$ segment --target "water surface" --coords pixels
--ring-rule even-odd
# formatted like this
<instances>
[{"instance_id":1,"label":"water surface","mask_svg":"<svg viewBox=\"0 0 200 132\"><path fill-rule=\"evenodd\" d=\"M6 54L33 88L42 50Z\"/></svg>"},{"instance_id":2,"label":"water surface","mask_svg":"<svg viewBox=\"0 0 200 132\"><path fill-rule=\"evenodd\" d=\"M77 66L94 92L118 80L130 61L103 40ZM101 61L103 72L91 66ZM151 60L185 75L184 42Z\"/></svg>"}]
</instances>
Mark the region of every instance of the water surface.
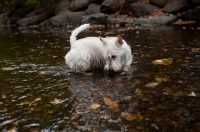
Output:
<instances>
[{"instance_id":1,"label":"water surface","mask_svg":"<svg viewBox=\"0 0 200 132\"><path fill-rule=\"evenodd\" d=\"M64 61L64 57L69 49L69 38L72 28L38 29L20 28L22 29L0 29L0 128L1 131L15 130L16 131L71 131L177 131L181 130L186 131L200 131L200 86L199 82L200 78L200 31L195 27L187 27L186 29L181 27L151 26L153 27L141 27L137 28L133 27L113 28L94 28L86 31L80 34L79 38L90 36L116 36L120 33L126 41L132 48L133 60L132 69L133 73L120 73L109 75L105 74L103 70L94 71L90 73L80 74L69 73ZM104 98L111 100L111 105L108 105ZM114 103L118 105L116 108L111 108Z\"/></svg>"}]
</instances>

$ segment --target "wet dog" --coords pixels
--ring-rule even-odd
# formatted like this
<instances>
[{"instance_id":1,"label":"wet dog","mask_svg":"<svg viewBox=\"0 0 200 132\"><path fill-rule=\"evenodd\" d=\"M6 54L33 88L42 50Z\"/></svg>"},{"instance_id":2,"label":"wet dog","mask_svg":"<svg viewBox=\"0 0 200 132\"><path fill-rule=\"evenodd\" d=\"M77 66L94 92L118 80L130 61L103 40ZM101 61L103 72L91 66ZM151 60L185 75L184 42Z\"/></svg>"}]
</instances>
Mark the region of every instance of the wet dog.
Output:
<instances>
[{"instance_id":1,"label":"wet dog","mask_svg":"<svg viewBox=\"0 0 200 132\"><path fill-rule=\"evenodd\" d=\"M108 37L104 38L100 37L88 37L80 39L77 40L77 35L84 30L90 27L90 24L84 24L72 31L72 33L70 37L70 44L71 48L69 52L66 54L65 59L66 63L73 73L74 72L79 72L88 71L96 68L100 68L105 70L106 71L112 71L116 72L123 71L128 71L132 62L132 56L130 47L120 35L116 37Z\"/></svg>"}]
</instances>

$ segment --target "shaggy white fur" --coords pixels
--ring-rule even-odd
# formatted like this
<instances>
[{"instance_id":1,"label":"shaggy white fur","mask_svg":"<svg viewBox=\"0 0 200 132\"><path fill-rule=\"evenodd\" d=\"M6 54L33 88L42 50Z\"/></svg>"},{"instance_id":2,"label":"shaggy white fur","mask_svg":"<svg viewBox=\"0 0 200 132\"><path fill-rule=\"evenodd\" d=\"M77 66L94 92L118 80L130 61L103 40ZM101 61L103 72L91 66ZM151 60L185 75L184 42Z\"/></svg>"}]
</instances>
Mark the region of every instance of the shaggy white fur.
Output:
<instances>
[{"instance_id":1,"label":"shaggy white fur","mask_svg":"<svg viewBox=\"0 0 200 132\"><path fill-rule=\"evenodd\" d=\"M70 43L71 47L70 51L66 54L65 59L66 63L73 72L80 72L90 70L96 68L101 68L105 70L122 71L120 70L126 71L129 69L132 62L132 57L131 50L129 46L122 38L120 35L116 37L109 37L105 38L97 37L88 37L77 40L76 39L77 35L82 31L88 28L89 28L90 24L84 24L74 30L73 31L70 37Z\"/></svg>"}]
</instances>

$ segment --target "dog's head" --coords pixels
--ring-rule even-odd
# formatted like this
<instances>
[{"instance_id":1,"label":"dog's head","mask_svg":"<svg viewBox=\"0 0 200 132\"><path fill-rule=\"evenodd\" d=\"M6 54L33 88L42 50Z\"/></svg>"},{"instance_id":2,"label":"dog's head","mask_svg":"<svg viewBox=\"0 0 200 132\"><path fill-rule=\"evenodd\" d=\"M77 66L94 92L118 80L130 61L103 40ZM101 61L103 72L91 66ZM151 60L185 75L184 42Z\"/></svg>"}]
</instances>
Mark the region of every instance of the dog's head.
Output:
<instances>
[{"instance_id":1,"label":"dog's head","mask_svg":"<svg viewBox=\"0 0 200 132\"><path fill-rule=\"evenodd\" d=\"M123 49L123 44L126 43L122 38L122 36L120 35L116 37L112 37L102 38L100 36L100 40L104 45L105 43L106 49L106 62L104 68L104 70L109 71L114 71L116 72L121 71L124 64L123 58L125 61L125 53L126 55L124 48Z\"/></svg>"}]
</instances>

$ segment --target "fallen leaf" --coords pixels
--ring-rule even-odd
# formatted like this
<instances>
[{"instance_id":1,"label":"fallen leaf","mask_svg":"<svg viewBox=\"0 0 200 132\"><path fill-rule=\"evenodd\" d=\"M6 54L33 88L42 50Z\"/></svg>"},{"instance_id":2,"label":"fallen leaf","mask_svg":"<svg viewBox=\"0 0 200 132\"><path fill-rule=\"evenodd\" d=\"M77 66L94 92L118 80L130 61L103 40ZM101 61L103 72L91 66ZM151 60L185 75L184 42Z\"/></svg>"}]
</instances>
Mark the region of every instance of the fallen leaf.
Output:
<instances>
[{"instance_id":1,"label":"fallen leaf","mask_svg":"<svg viewBox=\"0 0 200 132\"><path fill-rule=\"evenodd\" d=\"M156 81L160 83L163 82L167 82L169 80L166 78L157 78L159 77L155 78Z\"/></svg>"},{"instance_id":2,"label":"fallen leaf","mask_svg":"<svg viewBox=\"0 0 200 132\"><path fill-rule=\"evenodd\" d=\"M100 118L103 119L107 119L111 116L108 114L100 114Z\"/></svg>"},{"instance_id":3,"label":"fallen leaf","mask_svg":"<svg viewBox=\"0 0 200 132\"><path fill-rule=\"evenodd\" d=\"M118 108L119 106L117 103L108 98L104 97L103 99L105 104L114 109Z\"/></svg>"},{"instance_id":4,"label":"fallen leaf","mask_svg":"<svg viewBox=\"0 0 200 132\"><path fill-rule=\"evenodd\" d=\"M129 121L132 121L137 119L137 116L129 113L123 112L121 113L121 117L122 117Z\"/></svg>"},{"instance_id":5,"label":"fallen leaf","mask_svg":"<svg viewBox=\"0 0 200 132\"><path fill-rule=\"evenodd\" d=\"M48 81L52 78L47 78L43 81Z\"/></svg>"},{"instance_id":6,"label":"fallen leaf","mask_svg":"<svg viewBox=\"0 0 200 132\"><path fill-rule=\"evenodd\" d=\"M150 88L154 88L158 85L160 84L157 82L151 82L153 83L149 83L146 85L145 86Z\"/></svg>"},{"instance_id":7,"label":"fallen leaf","mask_svg":"<svg viewBox=\"0 0 200 132\"><path fill-rule=\"evenodd\" d=\"M122 83L118 83L117 85L116 83L116 88L119 89L124 88L124 84Z\"/></svg>"},{"instance_id":8,"label":"fallen leaf","mask_svg":"<svg viewBox=\"0 0 200 132\"><path fill-rule=\"evenodd\" d=\"M172 64L172 59L170 58L166 59L165 57L164 59L156 60L152 62L153 64L157 65L158 64L163 65L167 65Z\"/></svg>"},{"instance_id":9,"label":"fallen leaf","mask_svg":"<svg viewBox=\"0 0 200 132\"><path fill-rule=\"evenodd\" d=\"M127 101L131 100L132 98L132 96L124 96L123 99Z\"/></svg>"},{"instance_id":10,"label":"fallen leaf","mask_svg":"<svg viewBox=\"0 0 200 132\"><path fill-rule=\"evenodd\" d=\"M57 104L59 104L65 102L63 101L65 100L53 99L55 100L49 103L56 105Z\"/></svg>"},{"instance_id":11,"label":"fallen leaf","mask_svg":"<svg viewBox=\"0 0 200 132\"><path fill-rule=\"evenodd\" d=\"M27 101L26 101L22 102L21 101L20 105L26 105L31 103Z\"/></svg>"},{"instance_id":12,"label":"fallen leaf","mask_svg":"<svg viewBox=\"0 0 200 132\"><path fill-rule=\"evenodd\" d=\"M136 129L139 130L143 130L145 128L142 126L137 126Z\"/></svg>"},{"instance_id":13,"label":"fallen leaf","mask_svg":"<svg viewBox=\"0 0 200 132\"><path fill-rule=\"evenodd\" d=\"M135 90L136 95L137 94L142 94L142 90L138 88Z\"/></svg>"},{"instance_id":14,"label":"fallen leaf","mask_svg":"<svg viewBox=\"0 0 200 132\"><path fill-rule=\"evenodd\" d=\"M78 126L80 124L77 122L72 122L73 127L74 126Z\"/></svg>"},{"instance_id":15,"label":"fallen leaf","mask_svg":"<svg viewBox=\"0 0 200 132\"><path fill-rule=\"evenodd\" d=\"M101 105L97 103L94 103L90 105L89 108L91 110L93 110L99 108Z\"/></svg>"},{"instance_id":16,"label":"fallen leaf","mask_svg":"<svg viewBox=\"0 0 200 132\"><path fill-rule=\"evenodd\" d=\"M200 52L200 48L192 48L192 52Z\"/></svg>"},{"instance_id":17,"label":"fallen leaf","mask_svg":"<svg viewBox=\"0 0 200 132\"><path fill-rule=\"evenodd\" d=\"M192 93L188 94L188 96L194 96L195 98L196 94L194 92L190 92Z\"/></svg>"},{"instance_id":18,"label":"fallen leaf","mask_svg":"<svg viewBox=\"0 0 200 132\"><path fill-rule=\"evenodd\" d=\"M148 98L142 98L143 101L148 101Z\"/></svg>"},{"instance_id":19,"label":"fallen leaf","mask_svg":"<svg viewBox=\"0 0 200 132\"><path fill-rule=\"evenodd\" d=\"M64 85L59 87L62 88L65 89L63 88L68 88L70 86L67 84Z\"/></svg>"},{"instance_id":20,"label":"fallen leaf","mask_svg":"<svg viewBox=\"0 0 200 132\"><path fill-rule=\"evenodd\" d=\"M35 100L30 103L29 102L29 107L34 103L41 100L41 98L36 98Z\"/></svg>"},{"instance_id":21,"label":"fallen leaf","mask_svg":"<svg viewBox=\"0 0 200 132\"><path fill-rule=\"evenodd\" d=\"M16 68L8 67L2 67L2 70L5 71L10 71L15 69Z\"/></svg>"},{"instance_id":22,"label":"fallen leaf","mask_svg":"<svg viewBox=\"0 0 200 132\"><path fill-rule=\"evenodd\" d=\"M36 98L34 102L40 101L42 99L40 98Z\"/></svg>"}]
</instances>

